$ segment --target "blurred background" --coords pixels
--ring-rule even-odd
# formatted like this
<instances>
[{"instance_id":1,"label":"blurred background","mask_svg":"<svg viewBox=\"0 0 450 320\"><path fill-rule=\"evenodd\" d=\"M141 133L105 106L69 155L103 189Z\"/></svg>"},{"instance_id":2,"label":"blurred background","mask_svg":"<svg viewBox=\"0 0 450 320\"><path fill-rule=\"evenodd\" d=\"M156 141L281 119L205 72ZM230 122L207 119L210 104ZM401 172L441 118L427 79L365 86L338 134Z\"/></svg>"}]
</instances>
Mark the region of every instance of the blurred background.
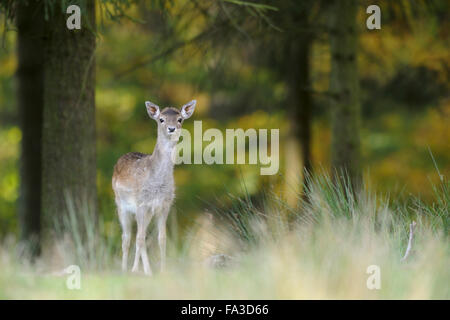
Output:
<instances>
[{"instance_id":1,"label":"blurred background","mask_svg":"<svg viewBox=\"0 0 450 320\"><path fill-rule=\"evenodd\" d=\"M95 41L95 85L95 102L95 128L97 212L105 221L108 232L119 235L111 182L114 163L122 154L132 151L151 153L156 142L156 123L148 118L143 102L149 100L162 107L171 106L179 107L192 99L198 100L194 116L183 126L193 133L193 120L203 120L203 130L210 128L280 128L280 172L273 176L261 176L259 165L178 165L175 170L177 190L174 211L181 230L197 216L203 214L210 204L226 203L228 194L241 196L245 193L256 199L268 188L294 206L302 187L303 169L331 171L333 129L333 109L332 74L333 46L339 53L339 33L329 27L329 22L344 19L329 1L274 1L197 0L161 1L97 1L95 10L96 22ZM450 67L448 1L374 1L356 1L356 32L353 39L358 43L355 67L360 121L355 137L360 136L359 164L365 182L374 190L398 199L413 194L427 201L432 192L429 182L439 182L439 173L447 177L450 172L450 121L449 77ZM46 130L46 122L35 115L28 119L21 113L20 58L26 59L26 52L35 59L40 53L26 46L19 49L20 23L47 16L47 5L30 12L18 9L9 1L3 1L1 17L0 82L0 237L21 232L20 220L24 200L21 194L21 155L26 154L29 163L47 162L47 158L36 151L23 151L25 135L30 137L31 123L44 123L35 130ZM381 29L368 30L366 7L376 3L381 9ZM41 103L29 96L24 111L39 110ZM52 131L50 138L43 133L44 141L58 138L57 131ZM91 10L81 2L83 23L85 10ZM55 68L56 59L44 68ZM43 58L48 59L49 51L44 51ZM55 87L55 95L64 89ZM39 90L39 80L32 87ZM51 82L45 77L44 86ZM53 99L45 94L45 101ZM60 14L65 21L68 15ZM69 49L62 56L71 54Z\"/></svg>"}]
</instances>

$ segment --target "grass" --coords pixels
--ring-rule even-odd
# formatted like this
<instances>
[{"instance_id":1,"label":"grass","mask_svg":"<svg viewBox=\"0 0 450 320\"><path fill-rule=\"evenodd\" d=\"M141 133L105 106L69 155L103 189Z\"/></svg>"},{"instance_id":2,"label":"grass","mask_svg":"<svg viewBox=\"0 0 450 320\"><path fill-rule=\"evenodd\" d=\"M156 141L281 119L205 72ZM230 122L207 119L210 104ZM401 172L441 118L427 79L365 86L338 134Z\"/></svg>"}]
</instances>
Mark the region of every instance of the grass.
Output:
<instances>
[{"instance_id":1,"label":"grass","mask_svg":"<svg viewBox=\"0 0 450 320\"><path fill-rule=\"evenodd\" d=\"M166 272L147 277L141 274L121 274L120 269L120 241L109 233L102 221L95 227L87 208L82 215L68 200L70 215L65 221L66 235L58 244L47 244L41 257L33 265L17 255L18 245L12 237L4 243L0 252L0 299L11 299L189 299L450 299L450 248L448 234L449 203L450 199L449 184L444 178L439 186L433 186L436 200L428 205L413 197L407 203L396 203L367 189L356 195L347 184L337 186L325 173L309 178L308 199L300 197L298 207L292 208L276 195L268 193L257 206L249 197L239 198L231 197L231 205L228 209L212 208L212 213L204 214L182 240L173 232L168 244L168 264ZM69 290L66 286L67 276L60 271L72 263L81 267L81 290ZM212 268L205 264L205 258L220 253L232 256L232 264L221 269ZM366 284L368 277L367 268L372 265L380 266L381 289L369 290ZM408 242L409 224L413 221L417 222L411 254L406 261L401 262ZM149 240L149 250L153 270L157 269L159 251L154 241ZM148 239L156 239L153 234Z\"/></svg>"}]
</instances>

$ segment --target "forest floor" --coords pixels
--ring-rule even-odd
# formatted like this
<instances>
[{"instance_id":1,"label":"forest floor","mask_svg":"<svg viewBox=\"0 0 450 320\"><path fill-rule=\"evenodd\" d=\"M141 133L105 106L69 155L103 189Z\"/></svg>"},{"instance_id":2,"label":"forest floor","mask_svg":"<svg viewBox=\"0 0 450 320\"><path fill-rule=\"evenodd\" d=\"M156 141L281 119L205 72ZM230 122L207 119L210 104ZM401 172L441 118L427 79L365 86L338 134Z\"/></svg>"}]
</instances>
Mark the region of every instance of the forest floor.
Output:
<instances>
[{"instance_id":1,"label":"forest floor","mask_svg":"<svg viewBox=\"0 0 450 320\"><path fill-rule=\"evenodd\" d=\"M259 210L248 200L242 199L230 210L216 213L222 218L220 225L210 218L205 219L185 237L183 246L178 245L179 239L169 238L167 269L161 273L158 269L159 254L154 235L149 236L149 250L154 276L120 272L120 242L110 246L107 236L94 236L88 229L86 242L80 241L76 230L72 230L62 241L47 247L40 258L31 264L17 255L18 245L12 240L6 240L0 251L0 299L450 299L450 245L448 234L449 184L445 182L436 188L436 201L427 205L415 199L408 203L398 204L366 192L364 196L352 199L352 193L333 187L328 179L318 179L313 185L308 202L296 209L288 208L282 203L275 201ZM409 255L403 260L409 240L412 220L416 222ZM76 269L62 271L70 265L80 266L80 289L76 288ZM211 266L210 256L224 253L218 258L224 265L220 268ZM289 211L296 219L287 222L286 215ZM134 252L132 242L130 258L130 265Z\"/></svg>"}]
</instances>

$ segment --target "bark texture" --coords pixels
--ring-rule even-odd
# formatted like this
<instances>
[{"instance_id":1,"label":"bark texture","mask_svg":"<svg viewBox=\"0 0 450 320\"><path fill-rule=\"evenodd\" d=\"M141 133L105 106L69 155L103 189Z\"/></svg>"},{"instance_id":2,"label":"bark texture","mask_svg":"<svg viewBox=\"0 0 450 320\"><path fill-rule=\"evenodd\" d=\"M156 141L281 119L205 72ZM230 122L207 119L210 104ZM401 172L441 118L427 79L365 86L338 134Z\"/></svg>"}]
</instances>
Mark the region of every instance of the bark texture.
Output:
<instances>
[{"instance_id":1,"label":"bark texture","mask_svg":"<svg viewBox=\"0 0 450 320\"><path fill-rule=\"evenodd\" d=\"M18 206L18 212L21 241L25 244L32 256L38 255L40 250L41 222L41 179L42 175L41 156L42 117L44 100L43 87L43 64L44 54L43 45L44 17L43 6L37 1L19 1L16 8L17 42L18 69L17 74L17 93L20 124L22 134L20 164L20 196Z\"/></svg>"},{"instance_id":2,"label":"bark texture","mask_svg":"<svg viewBox=\"0 0 450 320\"><path fill-rule=\"evenodd\" d=\"M59 3L55 4L54 9L46 26L45 51L45 72L44 83L45 89L43 123L43 192L42 205L46 224L52 223L54 218L59 219L67 212L66 196L70 197L78 210L87 204L92 211L96 211L97 198L96 193L95 92L95 1L87 1L81 12L82 29L78 30L69 30L66 26L67 15Z\"/></svg>"},{"instance_id":3,"label":"bark texture","mask_svg":"<svg viewBox=\"0 0 450 320\"><path fill-rule=\"evenodd\" d=\"M335 0L331 6L330 19L331 26L330 33L331 66L330 83L332 126L331 163L333 171L337 173L336 178L342 177L344 173L348 174L351 185L356 189L360 188L362 180L360 146L360 125L361 121L357 64L357 34L356 17L358 4L356 0Z\"/></svg>"},{"instance_id":4,"label":"bark texture","mask_svg":"<svg viewBox=\"0 0 450 320\"><path fill-rule=\"evenodd\" d=\"M311 101L310 74L310 55L311 41L307 35L305 35L299 39L294 52L295 61L294 68L294 80L291 85L293 97L294 112L293 123L294 134L299 139L301 146L301 154L304 170L311 172L312 168L311 159Z\"/></svg>"},{"instance_id":5,"label":"bark texture","mask_svg":"<svg viewBox=\"0 0 450 320\"><path fill-rule=\"evenodd\" d=\"M298 34L294 34L295 37L287 44L289 49L287 55L289 63L286 69L288 73L289 100L290 112L290 125L291 129L290 136L298 142L300 147L300 155L302 170L295 174L300 174L304 181L299 181L300 185L298 191L301 192L301 186L304 186L303 194L306 195L307 183L305 172L312 173L311 144L311 137L312 102L310 78L310 56L311 52L312 38L309 32L302 32ZM308 26L307 21L308 17L306 14L301 14L298 19L302 21L302 25L306 30Z\"/></svg>"}]
</instances>

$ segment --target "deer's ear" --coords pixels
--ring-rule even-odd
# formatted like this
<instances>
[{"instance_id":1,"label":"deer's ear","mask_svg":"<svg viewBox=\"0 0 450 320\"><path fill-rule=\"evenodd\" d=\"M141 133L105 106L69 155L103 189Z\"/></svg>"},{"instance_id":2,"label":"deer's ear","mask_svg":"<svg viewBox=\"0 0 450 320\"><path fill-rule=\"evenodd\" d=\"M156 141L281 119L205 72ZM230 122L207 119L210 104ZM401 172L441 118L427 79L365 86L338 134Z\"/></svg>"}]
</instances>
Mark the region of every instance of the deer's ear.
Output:
<instances>
[{"instance_id":1,"label":"deer's ear","mask_svg":"<svg viewBox=\"0 0 450 320\"><path fill-rule=\"evenodd\" d=\"M192 116L193 113L195 109L196 101L197 100L193 100L189 102L181 107L181 114L184 119L187 119Z\"/></svg>"},{"instance_id":2,"label":"deer's ear","mask_svg":"<svg viewBox=\"0 0 450 320\"><path fill-rule=\"evenodd\" d=\"M145 103L147 111L150 117L151 118L156 120L159 118L160 112L159 106L149 101L146 101Z\"/></svg>"}]
</instances>

